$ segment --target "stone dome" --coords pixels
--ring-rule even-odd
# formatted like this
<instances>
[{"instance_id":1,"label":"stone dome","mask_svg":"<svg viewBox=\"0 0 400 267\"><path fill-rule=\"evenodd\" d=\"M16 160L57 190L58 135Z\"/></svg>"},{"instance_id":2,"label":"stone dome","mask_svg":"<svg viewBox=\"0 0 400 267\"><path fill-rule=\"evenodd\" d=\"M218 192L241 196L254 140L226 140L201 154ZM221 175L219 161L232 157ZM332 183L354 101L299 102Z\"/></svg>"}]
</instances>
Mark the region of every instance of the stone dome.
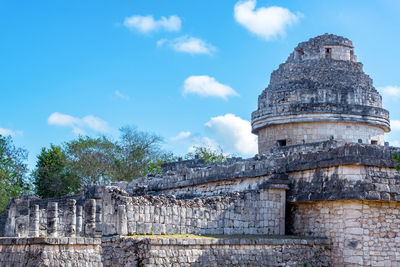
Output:
<instances>
[{"instance_id":1,"label":"stone dome","mask_svg":"<svg viewBox=\"0 0 400 267\"><path fill-rule=\"evenodd\" d=\"M252 113L252 131L259 136L259 153L266 153L272 146L281 145L290 145L328 140L333 139L354 142L369 143L383 145L384 141L383 136L384 132L390 131L389 116L388 110L382 109L382 98L373 85L372 79L363 72L363 65L357 61L354 51L353 43L347 38L330 34L324 34L299 44L290 55L285 63L281 64L278 69L272 72L269 85L261 94L258 99L258 109Z\"/></svg>"}]
</instances>

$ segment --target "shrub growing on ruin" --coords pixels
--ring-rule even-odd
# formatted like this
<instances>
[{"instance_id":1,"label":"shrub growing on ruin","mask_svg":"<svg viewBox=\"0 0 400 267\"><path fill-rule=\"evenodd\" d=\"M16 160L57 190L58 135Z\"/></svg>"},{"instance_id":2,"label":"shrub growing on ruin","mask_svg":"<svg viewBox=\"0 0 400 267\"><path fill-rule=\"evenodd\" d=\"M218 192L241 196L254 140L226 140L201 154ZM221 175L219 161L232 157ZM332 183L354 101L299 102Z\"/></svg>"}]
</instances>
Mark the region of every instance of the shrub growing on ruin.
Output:
<instances>
[{"instance_id":1,"label":"shrub growing on ruin","mask_svg":"<svg viewBox=\"0 0 400 267\"><path fill-rule=\"evenodd\" d=\"M205 163L213 163L224 162L231 156L223 153L222 149L217 149L219 150L210 147L204 146L197 146L199 147L195 147L194 151L187 154L186 153L185 159L190 160L197 158L198 159L203 159Z\"/></svg>"},{"instance_id":2,"label":"shrub growing on ruin","mask_svg":"<svg viewBox=\"0 0 400 267\"><path fill-rule=\"evenodd\" d=\"M400 155L394 154L393 155L394 159L397 161L398 165L396 167L397 170L400 170Z\"/></svg>"}]
</instances>

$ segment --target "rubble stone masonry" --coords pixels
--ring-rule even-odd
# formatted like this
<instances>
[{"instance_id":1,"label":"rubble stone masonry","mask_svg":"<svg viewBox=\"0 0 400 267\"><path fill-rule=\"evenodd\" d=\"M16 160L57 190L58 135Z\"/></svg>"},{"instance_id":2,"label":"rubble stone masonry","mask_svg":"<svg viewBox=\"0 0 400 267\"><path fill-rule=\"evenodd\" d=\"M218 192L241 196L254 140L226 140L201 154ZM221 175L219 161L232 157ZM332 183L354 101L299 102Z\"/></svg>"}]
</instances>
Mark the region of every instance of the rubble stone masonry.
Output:
<instances>
[{"instance_id":1,"label":"rubble stone masonry","mask_svg":"<svg viewBox=\"0 0 400 267\"><path fill-rule=\"evenodd\" d=\"M335 266L400 266L400 203L396 202L383 201L351 200L342 200L338 201L327 201L296 203L292 203L289 208L292 215L289 221L290 228L289 232L298 235L320 237L328 237L331 241L332 247L332 257L331 262Z\"/></svg>"}]
</instances>

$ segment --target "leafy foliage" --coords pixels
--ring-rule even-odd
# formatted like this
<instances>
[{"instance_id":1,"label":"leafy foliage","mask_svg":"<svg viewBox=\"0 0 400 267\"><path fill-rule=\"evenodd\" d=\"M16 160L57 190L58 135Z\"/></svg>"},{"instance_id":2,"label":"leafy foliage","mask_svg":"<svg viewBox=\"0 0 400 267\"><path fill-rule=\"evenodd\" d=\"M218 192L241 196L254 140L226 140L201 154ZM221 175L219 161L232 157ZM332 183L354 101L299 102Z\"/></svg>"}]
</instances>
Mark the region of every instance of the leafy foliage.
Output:
<instances>
[{"instance_id":1,"label":"leafy foliage","mask_svg":"<svg viewBox=\"0 0 400 267\"><path fill-rule=\"evenodd\" d=\"M202 159L207 163L213 163L224 162L231 156L223 153L222 149L216 150L210 147L198 146L200 147L195 147L195 148L194 152L189 152L191 153L186 154L185 159L193 159L197 158Z\"/></svg>"},{"instance_id":2,"label":"leafy foliage","mask_svg":"<svg viewBox=\"0 0 400 267\"><path fill-rule=\"evenodd\" d=\"M399 172L400 168L400 155L394 154L393 153L393 158L398 162L398 166L397 164L396 168Z\"/></svg>"},{"instance_id":3,"label":"leafy foliage","mask_svg":"<svg viewBox=\"0 0 400 267\"><path fill-rule=\"evenodd\" d=\"M115 159L115 144L105 137L93 138L88 136L84 137L80 137L76 140L73 140L65 144L65 152L70 169L82 184L106 184L112 181L113 175L113 170Z\"/></svg>"},{"instance_id":4,"label":"leafy foliage","mask_svg":"<svg viewBox=\"0 0 400 267\"><path fill-rule=\"evenodd\" d=\"M141 177L151 173L161 173L161 163L174 160L174 155L161 149L162 139L157 135L145 132L139 131L135 128L131 127L124 127L120 129L121 133L120 141L116 143L116 155L114 179L117 180L130 181L135 178Z\"/></svg>"},{"instance_id":5,"label":"leafy foliage","mask_svg":"<svg viewBox=\"0 0 400 267\"><path fill-rule=\"evenodd\" d=\"M62 196L79 192L79 184L107 184L113 181L130 181L135 178L141 177L151 173L161 173L161 163L175 159L172 153L166 152L161 149L162 139L156 135L139 131L135 128L131 127L120 128L121 134L119 141L113 141L104 136L96 138L87 136L83 137L81 136L76 139L66 143L62 146L57 146L51 145L50 149L43 148L41 153L38 158L36 169L33 173L34 181L36 188L36 193L43 198Z\"/></svg>"},{"instance_id":6,"label":"leafy foliage","mask_svg":"<svg viewBox=\"0 0 400 267\"><path fill-rule=\"evenodd\" d=\"M10 198L15 197L28 192L29 184L26 179L27 166L24 162L26 161L28 154L25 149L15 147L12 141L11 137L4 137L0 135L0 212L5 208Z\"/></svg>"},{"instance_id":7,"label":"leafy foliage","mask_svg":"<svg viewBox=\"0 0 400 267\"><path fill-rule=\"evenodd\" d=\"M36 169L33 173L33 176L36 194L44 198L58 197L78 192L80 182L77 176L73 173L71 169L65 153L60 146L51 145L50 149L43 148L40 155L38 156L38 160L36 165Z\"/></svg>"}]
</instances>

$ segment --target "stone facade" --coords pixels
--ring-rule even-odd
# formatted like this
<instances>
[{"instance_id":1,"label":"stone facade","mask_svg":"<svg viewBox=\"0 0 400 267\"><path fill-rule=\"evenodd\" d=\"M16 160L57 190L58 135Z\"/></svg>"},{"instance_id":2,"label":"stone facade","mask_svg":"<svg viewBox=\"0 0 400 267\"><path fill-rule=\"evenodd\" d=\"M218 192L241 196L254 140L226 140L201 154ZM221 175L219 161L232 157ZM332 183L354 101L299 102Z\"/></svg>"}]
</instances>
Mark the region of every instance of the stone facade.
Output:
<instances>
[{"instance_id":1,"label":"stone facade","mask_svg":"<svg viewBox=\"0 0 400 267\"><path fill-rule=\"evenodd\" d=\"M195 266L400 266L400 174L392 155L400 153L400 148L390 147L384 140L384 133L390 131L389 114L382 106L382 99L355 56L352 42L344 37L325 34L299 44L285 62L271 74L270 84L259 96L257 109L252 115L252 127L259 140L259 154L250 159L232 158L223 163L207 164L198 159L164 164L160 174L139 178L129 182L116 182L110 185L85 185L79 195L62 198L44 200L32 195L11 199L6 211L0 214L0 236L8 236L0 240L0 266L32 266L36 264L69 266L70 258L88 266ZM165 234L197 234L203 237L169 238ZM88 260L82 253L93 254ZM64 256L54 251L65 251Z\"/></svg>"},{"instance_id":2,"label":"stone facade","mask_svg":"<svg viewBox=\"0 0 400 267\"><path fill-rule=\"evenodd\" d=\"M111 238L103 239L103 258L104 266L110 266L114 265L123 266L224 266L301 266L329 266L330 254L331 253L328 240L315 238L311 239L275 238L217 238L185 239L165 238L159 239L139 238L139 239L114 237L116 238Z\"/></svg>"},{"instance_id":3,"label":"stone facade","mask_svg":"<svg viewBox=\"0 0 400 267\"><path fill-rule=\"evenodd\" d=\"M286 145L294 145L306 143L311 143L323 141L331 139L341 141L348 141L355 143L374 144L384 146L384 130L381 128L362 123L340 122L333 123L327 122L306 122L302 123L293 123L274 125L258 130L258 145L262 151L266 151L275 146L279 146L278 140L286 140Z\"/></svg>"},{"instance_id":4,"label":"stone facade","mask_svg":"<svg viewBox=\"0 0 400 267\"><path fill-rule=\"evenodd\" d=\"M332 243L332 254L336 256L331 258L334 266L400 266L400 204L397 202L380 202L361 200L343 200L339 201L329 201L298 203L291 205L290 212L292 215L290 233L308 236L320 236L329 237Z\"/></svg>"}]
</instances>

